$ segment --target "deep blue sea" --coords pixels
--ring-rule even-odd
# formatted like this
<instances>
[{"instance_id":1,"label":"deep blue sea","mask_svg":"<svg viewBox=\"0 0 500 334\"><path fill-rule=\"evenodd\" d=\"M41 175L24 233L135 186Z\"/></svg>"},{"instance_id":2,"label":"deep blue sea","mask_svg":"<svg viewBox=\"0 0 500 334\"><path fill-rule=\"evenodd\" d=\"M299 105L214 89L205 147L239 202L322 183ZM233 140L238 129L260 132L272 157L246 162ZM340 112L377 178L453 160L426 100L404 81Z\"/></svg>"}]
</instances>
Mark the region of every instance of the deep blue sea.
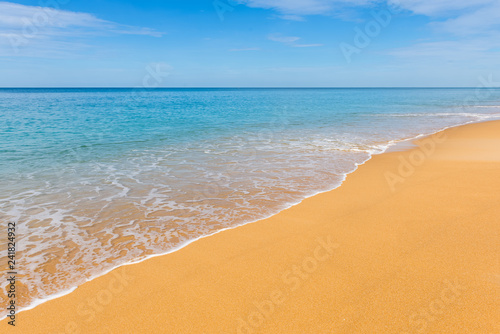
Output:
<instances>
[{"instance_id":1,"label":"deep blue sea","mask_svg":"<svg viewBox=\"0 0 500 334\"><path fill-rule=\"evenodd\" d=\"M148 90L126 89L0 89L0 220L17 222L19 271L24 275L20 282L26 286L21 303L26 306L72 288L119 265L155 254L166 253L202 236L269 216L312 195L339 186L347 174L375 154L383 152L395 142L435 132L444 128L467 123L500 118L500 89L390 89L162 89ZM7 301L0 291L0 300Z\"/></svg>"}]
</instances>

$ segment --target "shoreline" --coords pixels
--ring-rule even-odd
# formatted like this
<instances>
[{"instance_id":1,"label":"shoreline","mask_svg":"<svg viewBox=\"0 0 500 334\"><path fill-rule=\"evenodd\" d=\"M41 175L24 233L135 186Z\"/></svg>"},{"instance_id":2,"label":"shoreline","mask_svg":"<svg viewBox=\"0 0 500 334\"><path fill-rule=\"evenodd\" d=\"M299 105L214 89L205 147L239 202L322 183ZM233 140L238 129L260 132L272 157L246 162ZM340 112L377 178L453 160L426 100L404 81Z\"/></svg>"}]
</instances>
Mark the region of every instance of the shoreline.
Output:
<instances>
[{"instance_id":1,"label":"shoreline","mask_svg":"<svg viewBox=\"0 0 500 334\"><path fill-rule=\"evenodd\" d=\"M333 191L341 187L349 176L354 173L362 166L378 155L397 152L403 152L408 151L417 147L415 141L429 137L446 130L450 129L457 128L471 124L477 124L487 122L493 122L498 120L487 117L486 119L476 120L457 125L446 126L434 132L427 134L420 134L411 138L392 140L386 143L383 151L379 152L366 152L370 155L368 159L361 163L357 163L354 169L344 174L340 183L330 188L312 193L294 203L287 203L276 212L262 218L221 229L210 234L204 235L187 241L163 253L152 254L139 259L123 263L111 268L88 279L79 285L74 286L68 289L63 290L43 299L37 299L30 305L19 309L16 314L33 309L45 303L65 296L72 293L81 286L121 268L121 267L138 264L154 258L172 254L183 249L193 243L202 239L210 237L226 231L242 227L246 225L260 222L260 221L269 219L295 206L299 205L304 201L315 196ZM0 317L0 322L4 321L8 315ZM498 106L493 107L498 108Z\"/></svg>"},{"instance_id":2,"label":"shoreline","mask_svg":"<svg viewBox=\"0 0 500 334\"><path fill-rule=\"evenodd\" d=\"M159 258L166 254L171 255L185 249L196 241L201 241L209 237L214 237L222 232L239 230L237 228L243 228L246 226L256 224L263 221L270 220L277 216L298 206L303 205L303 203L318 196L332 192L342 188L348 178L361 168L359 166L365 166L376 157L388 154L386 149L384 153L375 154L371 154L370 158L363 163L357 165L353 172L347 173L340 185L332 189L320 192L305 198L295 204L291 205L277 213L269 217L220 230L214 233L191 240L166 253L152 255L134 262L129 262L116 267L94 278L64 294L59 295L55 298L44 300L40 303L32 307L21 310L20 322L21 322L25 311L31 311L36 313L38 311L33 311L35 307L38 307L47 303L58 300L67 296L74 294L74 292L90 283L100 279L106 276L111 276L112 271L117 271L121 268L134 264L144 264L148 260L155 258ZM500 123L499 121L481 121L477 122L469 122L464 125L452 126L436 132L437 133L451 129L456 129L470 125L486 123ZM412 139L399 141L387 147L394 146L403 141L414 141L419 138L427 138L434 135L421 136ZM393 153L402 153L405 151L397 151Z\"/></svg>"}]
</instances>

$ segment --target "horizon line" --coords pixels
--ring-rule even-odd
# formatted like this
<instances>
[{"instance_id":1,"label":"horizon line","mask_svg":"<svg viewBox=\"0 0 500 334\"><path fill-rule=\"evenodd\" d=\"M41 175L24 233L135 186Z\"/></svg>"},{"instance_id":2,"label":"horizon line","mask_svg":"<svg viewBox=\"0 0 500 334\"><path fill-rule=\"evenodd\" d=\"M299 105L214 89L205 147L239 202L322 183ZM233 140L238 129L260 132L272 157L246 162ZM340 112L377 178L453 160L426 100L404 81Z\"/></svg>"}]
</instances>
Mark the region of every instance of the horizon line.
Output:
<instances>
[{"instance_id":1,"label":"horizon line","mask_svg":"<svg viewBox=\"0 0 500 334\"><path fill-rule=\"evenodd\" d=\"M236 86L233 87L229 86L194 86L182 87L178 86L168 87L158 87L126 86L122 87L110 86L67 86L69 87L53 86L46 87L40 86L36 87L32 86L28 86L24 87L20 86L14 87L0 87L0 89L130 89L151 90L174 89L462 89L474 89L479 87L465 86L306 86L302 87L298 86ZM489 88L498 89L499 87L488 87Z\"/></svg>"}]
</instances>

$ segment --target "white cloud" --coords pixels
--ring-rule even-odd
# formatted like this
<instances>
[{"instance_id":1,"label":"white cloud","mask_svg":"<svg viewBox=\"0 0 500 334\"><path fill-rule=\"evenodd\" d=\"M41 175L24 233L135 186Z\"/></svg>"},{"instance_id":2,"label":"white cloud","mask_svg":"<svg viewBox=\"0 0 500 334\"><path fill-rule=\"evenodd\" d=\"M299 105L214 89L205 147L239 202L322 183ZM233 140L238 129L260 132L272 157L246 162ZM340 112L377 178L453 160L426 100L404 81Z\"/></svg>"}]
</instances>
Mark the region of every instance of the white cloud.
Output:
<instances>
[{"instance_id":1,"label":"white cloud","mask_svg":"<svg viewBox=\"0 0 500 334\"><path fill-rule=\"evenodd\" d=\"M338 7L355 6L368 4L376 0L239 0L239 2L253 8L257 8L272 9L278 11L284 18L293 19L306 15L318 15L327 14L333 11Z\"/></svg>"},{"instance_id":2,"label":"white cloud","mask_svg":"<svg viewBox=\"0 0 500 334\"><path fill-rule=\"evenodd\" d=\"M257 51L261 50L261 49L257 47L253 47L251 48L245 48L235 49L231 49L228 51L235 52L252 51Z\"/></svg>"},{"instance_id":3,"label":"white cloud","mask_svg":"<svg viewBox=\"0 0 500 334\"><path fill-rule=\"evenodd\" d=\"M284 36L280 34L270 34L268 37L269 40L273 41L287 44L292 43L296 41L300 40L300 37L290 36Z\"/></svg>"},{"instance_id":4,"label":"white cloud","mask_svg":"<svg viewBox=\"0 0 500 334\"><path fill-rule=\"evenodd\" d=\"M319 47L324 45L322 44L296 44L295 42L299 41L301 39L300 37L292 36L285 36L281 34L277 33L273 34L268 35L268 39L272 41L282 43L292 47L302 48L315 47Z\"/></svg>"},{"instance_id":5,"label":"white cloud","mask_svg":"<svg viewBox=\"0 0 500 334\"><path fill-rule=\"evenodd\" d=\"M296 44L292 45L294 47L303 48L316 47L320 47L324 45L322 44Z\"/></svg>"},{"instance_id":6,"label":"white cloud","mask_svg":"<svg viewBox=\"0 0 500 334\"><path fill-rule=\"evenodd\" d=\"M433 22L432 26L439 30L444 31L458 35L465 35L478 34L491 31L499 28L500 26L500 1L489 4L474 10L470 10L455 17L449 18L443 21Z\"/></svg>"},{"instance_id":7,"label":"white cloud","mask_svg":"<svg viewBox=\"0 0 500 334\"><path fill-rule=\"evenodd\" d=\"M282 14L284 18L296 19L299 17L309 15L325 15L348 8L371 5L379 5L384 4L399 7L417 14L429 16L446 16L466 10L473 10L498 5L499 0L401 0L237 0L241 3L249 7L256 8L272 9Z\"/></svg>"},{"instance_id":8,"label":"white cloud","mask_svg":"<svg viewBox=\"0 0 500 334\"><path fill-rule=\"evenodd\" d=\"M492 33L491 35L479 37L463 38L459 40L449 41L450 40L421 42L407 47L390 50L386 54L397 57L400 60L412 62L426 62L429 64L462 64L466 64L469 69L475 67L482 67L491 69L496 68L500 57L500 33Z\"/></svg>"},{"instance_id":9,"label":"white cloud","mask_svg":"<svg viewBox=\"0 0 500 334\"><path fill-rule=\"evenodd\" d=\"M453 15L454 13L458 13L464 10L471 10L498 3L498 0L423 0L388 0L387 2L392 5L398 6L402 8L410 11L416 14L420 14L433 17Z\"/></svg>"},{"instance_id":10,"label":"white cloud","mask_svg":"<svg viewBox=\"0 0 500 334\"><path fill-rule=\"evenodd\" d=\"M468 35L484 33L489 33L491 29L500 26L500 0L433 0L388 0L389 4L397 6L413 13L430 17L433 21L430 25L437 30L451 33L457 35Z\"/></svg>"},{"instance_id":11,"label":"white cloud","mask_svg":"<svg viewBox=\"0 0 500 334\"><path fill-rule=\"evenodd\" d=\"M429 35L428 40L403 48L394 49L384 53L409 61L417 61L422 58L451 64L470 61L481 62L485 64L497 64L500 50L500 0L357 0L351 1L345 0L238 0L250 7L270 9L276 11L282 19L293 20L300 20L309 15L332 15L342 19L343 14L356 10L364 10L372 8L386 6L411 15L422 15L428 17L430 22L427 26L440 35ZM293 47L307 47L322 46L318 44L298 44L299 38L274 35L268 39L286 44Z\"/></svg>"},{"instance_id":12,"label":"white cloud","mask_svg":"<svg viewBox=\"0 0 500 334\"><path fill-rule=\"evenodd\" d=\"M101 19L89 13L75 12L47 7L33 6L29 6L7 2L0 2L0 30L3 32L0 35L0 50L4 56L10 48L10 51L19 51L19 49L29 46L33 49L40 45L41 40L46 44L50 42L54 44L65 42L69 43L73 42L78 43L73 38L91 35L120 34L143 35L161 37L162 33L149 28L138 27L121 24Z\"/></svg>"},{"instance_id":13,"label":"white cloud","mask_svg":"<svg viewBox=\"0 0 500 334\"><path fill-rule=\"evenodd\" d=\"M334 15L342 18L342 14L357 7L367 7L377 5L384 5L398 8L411 13L430 17L434 21L430 24L437 29L457 34L474 34L491 28L500 25L500 0L237 0L241 3L253 8L261 8L274 10L280 14L281 18L289 20L302 20L304 16L313 15Z\"/></svg>"}]
</instances>

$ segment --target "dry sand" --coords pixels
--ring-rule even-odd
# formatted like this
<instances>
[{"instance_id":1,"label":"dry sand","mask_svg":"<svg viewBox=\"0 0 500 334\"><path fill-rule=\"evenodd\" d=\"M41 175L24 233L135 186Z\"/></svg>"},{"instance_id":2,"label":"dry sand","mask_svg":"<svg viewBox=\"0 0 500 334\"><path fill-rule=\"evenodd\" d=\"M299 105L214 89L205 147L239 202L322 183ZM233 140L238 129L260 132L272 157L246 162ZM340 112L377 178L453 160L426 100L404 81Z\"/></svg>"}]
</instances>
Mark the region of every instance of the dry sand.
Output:
<instances>
[{"instance_id":1,"label":"dry sand","mask_svg":"<svg viewBox=\"0 0 500 334\"><path fill-rule=\"evenodd\" d=\"M306 334L327 333L500 333L500 203L500 120L453 128L420 141L411 151L388 153L376 156L348 177L345 183L338 189L312 197L274 217L201 239L174 253L123 267L81 286L74 292L17 315L17 326L13 330L4 319L0 325L2 333L294 333Z\"/></svg>"}]
</instances>

